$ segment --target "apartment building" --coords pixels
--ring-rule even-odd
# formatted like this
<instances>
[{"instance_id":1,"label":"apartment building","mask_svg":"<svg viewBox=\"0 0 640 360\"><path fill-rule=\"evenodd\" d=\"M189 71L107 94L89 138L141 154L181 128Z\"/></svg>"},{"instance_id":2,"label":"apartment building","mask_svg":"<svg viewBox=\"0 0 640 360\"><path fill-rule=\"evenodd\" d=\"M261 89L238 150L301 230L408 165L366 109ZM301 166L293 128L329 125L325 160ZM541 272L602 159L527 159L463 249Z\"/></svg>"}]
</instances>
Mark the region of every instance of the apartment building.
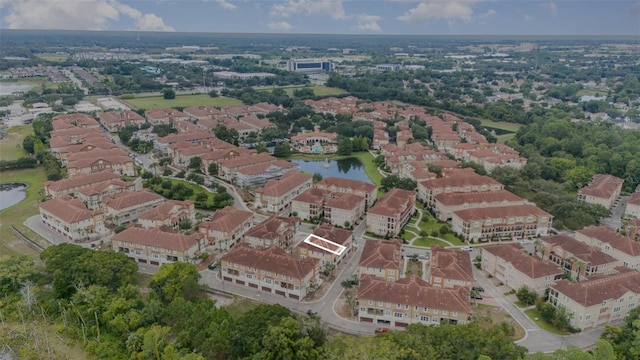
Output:
<instances>
[{"instance_id":1,"label":"apartment building","mask_svg":"<svg viewBox=\"0 0 640 360\"><path fill-rule=\"evenodd\" d=\"M640 273L629 269L620 268L621 273L612 275L598 275L589 280L575 283L565 280L561 280L551 287L549 295L549 302L557 307L562 306L572 315L570 321L571 325L582 330L586 330L621 321L628 315L630 311L640 304Z\"/></svg>"},{"instance_id":2,"label":"apartment building","mask_svg":"<svg viewBox=\"0 0 640 360\"><path fill-rule=\"evenodd\" d=\"M321 247L315 246L309 243L302 242L297 245L295 251L298 257L302 259L307 258L315 258L319 260L322 267L326 268L327 264L331 264L336 266L341 263L344 258L352 251L353 237L353 232L338 228L326 223L324 223L314 229L313 234L314 235L345 247L344 251L327 251L322 248L329 248L331 245L320 239L316 238L309 239L312 244L315 240Z\"/></svg>"},{"instance_id":3,"label":"apartment building","mask_svg":"<svg viewBox=\"0 0 640 360\"><path fill-rule=\"evenodd\" d=\"M324 216L326 221L335 226L349 228L359 223L365 214L365 198L357 195L346 193L334 193L333 196L325 201L323 206Z\"/></svg>"},{"instance_id":4,"label":"apartment building","mask_svg":"<svg viewBox=\"0 0 640 360\"><path fill-rule=\"evenodd\" d=\"M103 208L106 217L106 221L114 225L118 226L136 221L141 214L145 213L162 204L166 200L161 196L146 189L141 191L125 191L117 194L111 197L108 197L103 200Z\"/></svg>"},{"instance_id":5,"label":"apartment building","mask_svg":"<svg viewBox=\"0 0 640 360\"><path fill-rule=\"evenodd\" d=\"M549 260L555 263L559 266L575 280L580 281L591 277L595 275L606 275L617 272L616 267L622 266L622 262L603 252L598 249L567 235L561 234L542 238L536 240L536 254L542 258Z\"/></svg>"},{"instance_id":6,"label":"apartment building","mask_svg":"<svg viewBox=\"0 0 640 360\"><path fill-rule=\"evenodd\" d=\"M454 172L450 177L446 177L420 182L417 184L418 194L418 199L424 202L426 206L434 207L435 203L435 196L439 194L456 193L486 192L504 190L504 185L493 179L487 176L479 175L473 172L465 172Z\"/></svg>"},{"instance_id":7,"label":"apartment building","mask_svg":"<svg viewBox=\"0 0 640 360\"><path fill-rule=\"evenodd\" d=\"M278 180L269 180L264 187L256 189L254 192L255 197L254 204L256 208L273 214L290 215L291 200L312 186L312 176L298 171L291 171L286 173Z\"/></svg>"},{"instance_id":8,"label":"apartment building","mask_svg":"<svg viewBox=\"0 0 640 360\"><path fill-rule=\"evenodd\" d=\"M354 180L334 177L330 177L322 180L313 185L316 189L326 190L335 193L340 192L354 194L365 198L367 208L371 208L377 199L377 187L370 183Z\"/></svg>"},{"instance_id":9,"label":"apartment building","mask_svg":"<svg viewBox=\"0 0 640 360\"><path fill-rule=\"evenodd\" d=\"M277 246L273 246L266 248L252 248L246 244L241 243L222 256L220 264L222 280L228 282L296 300L301 300L316 290L322 284L319 275L319 262L316 258L296 259Z\"/></svg>"},{"instance_id":10,"label":"apartment building","mask_svg":"<svg viewBox=\"0 0 640 360\"><path fill-rule=\"evenodd\" d=\"M629 198L626 205L625 211L625 215L628 216L634 217L638 219L640 219L640 192L636 191Z\"/></svg>"},{"instance_id":11,"label":"apartment building","mask_svg":"<svg viewBox=\"0 0 640 360\"><path fill-rule=\"evenodd\" d=\"M322 190L314 187L306 190L294 198L292 199L291 210L291 214L298 217L303 220L309 220L323 216L324 210L324 201L331 196L331 192L327 190Z\"/></svg>"},{"instance_id":12,"label":"apartment building","mask_svg":"<svg viewBox=\"0 0 640 360\"><path fill-rule=\"evenodd\" d=\"M264 186L269 180L278 179L285 175L288 172L298 170L299 167L297 163L284 160L277 160L272 162L257 164L239 169L235 171L232 182L239 187L243 187L247 186L252 187L257 187Z\"/></svg>"},{"instance_id":13,"label":"apartment building","mask_svg":"<svg viewBox=\"0 0 640 360\"><path fill-rule=\"evenodd\" d=\"M134 192L142 189L142 184L141 180L137 180L134 182L129 182L118 179L114 179L89 186L78 190L74 193L75 197L80 198L90 210L101 209L103 208L103 200L106 198L115 196L123 192Z\"/></svg>"},{"instance_id":14,"label":"apartment building","mask_svg":"<svg viewBox=\"0 0 640 360\"><path fill-rule=\"evenodd\" d=\"M531 204L486 208L477 208L457 211L453 212L451 221L452 227L452 232L461 235L466 242L477 241L515 240L532 238L540 236L547 236L552 226L552 215Z\"/></svg>"},{"instance_id":15,"label":"apartment building","mask_svg":"<svg viewBox=\"0 0 640 360\"><path fill-rule=\"evenodd\" d=\"M378 240L366 239L359 263L358 272L359 277L366 275L371 275L379 278L385 281L392 282L397 281L401 272L402 258L402 239L394 238L389 240Z\"/></svg>"},{"instance_id":16,"label":"apartment building","mask_svg":"<svg viewBox=\"0 0 640 360\"><path fill-rule=\"evenodd\" d=\"M138 223L144 228L152 228L165 226L171 228L176 228L182 220L187 220L191 222L191 224L195 224L195 209L194 202L192 201L167 200L167 201L156 207L138 216Z\"/></svg>"},{"instance_id":17,"label":"apartment building","mask_svg":"<svg viewBox=\"0 0 640 360\"><path fill-rule=\"evenodd\" d=\"M68 177L72 177L78 174L87 174L99 172L109 168L115 173L121 176L128 176L132 177L136 175L134 160L127 155L122 149L113 150L94 150L85 152L70 154L67 157L67 173Z\"/></svg>"},{"instance_id":18,"label":"apartment building","mask_svg":"<svg viewBox=\"0 0 640 360\"><path fill-rule=\"evenodd\" d=\"M46 181L44 184L44 193L46 197L50 199L59 197L65 195L75 195L76 192L80 190L94 185L111 181L119 180L121 177L110 170L105 170L103 171L86 174L79 174L76 176L63 179L56 181Z\"/></svg>"},{"instance_id":19,"label":"apartment building","mask_svg":"<svg viewBox=\"0 0 640 360\"><path fill-rule=\"evenodd\" d=\"M451 288L461 286L471 288L474 280L473 275L471 260L468 253L453 249L447 249L441 246L431 246L431 254L429 264L427 268L427 273L423 276L433 287L440 288Z\"/></svg>"},{"instance_id":20,"label":"apartment building","mask_svg":"<svg viewBox=\"0 0 640 360\"><path fill-rule=\"evenodd\" d=\"M503 206L524 205L527 201L506 190L498 190L496 191L473 192L467 193L442 193L434 196L434 205L433 209L438 219L442 221L447 221L451 220L454 211L476 208L486 208Z\"/></svg>"},{"instance_id":21,"label":"apartment building","mask_svg":"<svg viewBox=\"0 0 640 360\"><path fill-rule=\"evenodd\" d=\"M196 233L188 235L165 231L158 228L145 228L134 226L130 226L112 237L111 244L114 251L124 253L131 259L138 263L160 266L164 264L176 262L194 262L205 248L205 240L200 234Z\"/></svg>"},{"instance_id":22,"label":"apartment building","mask_svg":"<svg viewBox=\"0 0 640 360\"><path fill-rule=\"evenodd\" d=\"M608 209L612 209L621 192L624 180L611 175L596 174L588 185L582 188L578 192L578 201L581 201L593 204L598 204Z\"/></svg>"},{"instance_id":23,"label":"apartment building","mask_svg":"<svg viewBox=\"0 0 640 360\"><path fill-rule=\"evenodd\" d=\"M200 232L209 245L213 245L216 249L225 250L230 248L242 239L245 233L250 230L253 223L253 213L249 211L245 211L237 209L231 206L226 207L216 211L210 220L201 222L198 227Z\"/></svg>"},{"instance_id":24,"label":"apartment building","mask_svg":"<svg viewBox=\"0 0 640 360\"><path fill-rule=\"evenodd\" d=\"M526 254L523 248L518 244L502 244L482 248L482 269L512 289L517 290L525 285L542 297L547 289L562 277L563 271L555 264L551 262L541 260L537 257Z\"/></svg>"},{"instance_id":25,"label":"apartment building","mask_svg":"<svg viewBox=\"0 0 640 360\"><path fill-rule=\"evenodd\" d=\"M254 248L267 248L271 246L276 246L287 251L291 250L298 227L300 224L299 218L295 217L282 217L273 215L251 229L244 235L244 242Z\"/></svg>"},{"instance_id":26,"label":"apartment building","mask_svg":"<svg viewBox=\"0 0 640 360\"><path fill-rule=\"evenodd\" d=\"M606 254L607 254L618 260L622 261L622 265L636 270L640 270L640 242L635 241L633 238L619 234L613 229L606 226L593 226L576 231L575 236L576 240L583 242L591 246L596 247Z\"/></svg>"},{"instance_id":27,"label":"apartment building","mask_svg":"<svg viewBox=\"0 0 640 360\"><path fill-rule=\"evenodd\" d=\"M146 122L145 118L133 111L129 110L123 111L112 111L101 113L99 115L99 119L101 124L110 132L117 132L121 129L127 126L134 126L138 127Z\"/></svg>"},{"instance_id":28,"label":"apartment building","mask_svg":"<svg viewBox=\"0 0 640 360\"><path fill-rule=\"evenodd\" d=\"M75 199L68 195L65 195L40 203L39 208L40 216L43 224L72 242L93 241L105 236L110 232L105 226L105 218L102 210L89 210L80 199Z\"/></svg>"},{"instance_id":29,"label":"apartment building","mask_svg":"<svg viewBox=\"0 0 640 360\"><path fill-rule=\"evenodd\" d=\"M336 133L329 133L318 131L301 133L291 137L291 148L301 153L318 154L332 154L337 152L338 148L337 144L338 134Z\"/></svg>"},{"instance_id":30,"label":"apartment building","mask_svg":"<svg viewBox=\"0 0 640 360\"><path fill-rule=\"evenodd\" d=\"M145 111L145 117L147 121L153 125L163 125L170 124L176 122L183 121L187 121L191 118L186 114L178 110L169 108L163 108L161 109L153 109Z\"/></svg>"},{"instance_id":31,"label":"apartment building","mask_svg":"<svg viewBox=\"0 0 640 360\"><path fill-rule=\"evenodd\" d=\"M414 191L399 189L392 189L373 206L367 211L366 227L367 231L371 232L379 236L397 236L409 220L415 211L415 201L416 195Z\"/></svg>"},{"instance_id":32,"label":"apartment building","mask_svg":"<svg viewBox=\"0 0 640 360\"><path fill-rule=\"evenodd\" d=\"M436 288L415 275L405 278L401 278L394 282L389 282L369 274L365 274L361 276L358 292L358 301L359 307L358 318L359 322L391 326L402 329L413 323L420 323L426 325L455 324L467 324L471 319L470 290L466 287L442 288Z\"/></svg>"}]
</instances>

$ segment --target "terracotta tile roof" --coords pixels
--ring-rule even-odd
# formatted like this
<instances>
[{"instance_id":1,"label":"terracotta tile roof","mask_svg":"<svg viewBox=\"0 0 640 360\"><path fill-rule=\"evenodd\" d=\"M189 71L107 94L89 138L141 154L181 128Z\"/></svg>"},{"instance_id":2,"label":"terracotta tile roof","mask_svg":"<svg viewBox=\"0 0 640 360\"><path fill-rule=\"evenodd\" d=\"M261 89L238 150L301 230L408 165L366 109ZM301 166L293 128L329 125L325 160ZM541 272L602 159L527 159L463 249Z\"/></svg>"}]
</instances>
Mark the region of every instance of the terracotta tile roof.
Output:
<instances>
[{"instance_id":1,"label":"terracotta tile roof","mask_svg":"<svg viewBox=\"0 0 640 360\"><path fill-rule=\"evenodd\" d=\"M163 201L163 197L157 194L146 189L140 191L124 191L112 197L103 200L103 204L107 207L120 210L132 207L137 205L144 204L150 202L159 202Z\"/></svg>"},{"instance_id":2,"label":"terracotta tile roof","mask_svg":"<svg viewBox=\"0 0 640 360\"><path fill-rule=\"evenodd\" d=\"M616 300L624 296L629 292L640 294L640 272L630 270L622 273L608 276L598 276L593 279L574 283L567 280L561 280L551 287L583 306L588 307L599 304L606 300Z\"/></svg>"},{"instance_id":3,"label":"terracotta tile roof","mask_svg":"<svg viewBox=\"0 0 640 360\"><path fill-rule=\"evenodd\" d=\"M54 191L59 191L76 188L89 186L90 185L111 180L120 179L120 176L109 169L89 174L79 174L70 178L67 178L56 181L48 181L45 183L45 187Z\"/></svg>"},{"instance_id":4,"label":"terracotta tile roof","mask_svg":"<svg viewBox=\"0 0 640 360\"><path fill-rule=\"evenodd\" d=\"M244 236L272 240L278 238L282 235L289 232L293 235L293 230L300 219L296 217L282 217L273 215L251 229Z\"/></svg>"},{"instance_id":5,"label":"terracotta tile roof","mask_svg":"<svg viewBox=\"0 0 640 360\"><path fill-rule=\"evenodd\" d=\"M398 279L396 282L388 282L369 274L365 274L361 276L358 294L361 304L363 304L368 300L380 301L386 303L397 304L413 306L424 308L454 311L462 313L467 313L471 311L470 300L470 290L466 287L458 287L451 289L439 288L435 288L422 279L415 275L405 278Z\"/></svg>"},{"instance_id":6,"label":"terracotta tile roof","mask_svg":"<svg viewBox=\"0 0 640 360\"><path fill-rule=\"evenodd\" d=\"M635 257L636 256L640 256L640 242L635 242L632 238L619 234L613 229L606 226L593 226L576 231L585 236L596 239L608 244L612 247L620 251Z\"/></svg>"},{"instance_id":7,"label":"terracotta tile roof","mask_svg":"<svg viewBox=\"0 0 640 360\"><path fill-rule=\"evenodd\" d=\"M155 220L163 220L173 215L173 211L177 209L175 208L182 209L190 208L189 207L194 204L193 201L188 200L184 201L174 200L168 200L161 205L155 208L140 215L138 219ZM181 209L178 213L182 212Z\"/></svg>"},{"instance_id":8,"label":"terracotta tile roof","mask_svg":"<svg viewBox=\"0 0 640 360\"><path fill-rule=\"evenodd\" d=\"M580 189L578 194L584 195L588 195L601 198L609 198L615 193L616 189L624 183L624 180L611 175L598 174L594 175L592 180L587 186Z\"/></svg>"},{"instance_id":9,"label":"terracotta tile roof","mask_svg":"<svg viewBox=\"0 0 640 360\"><path fill-rule=\"evenodd\" d=\"M361 257L360 256L359 266L364 267L380 269L399 269L401 264L401 255L402 241L401 239L381 240L376 240L366 239Z\"/></svg>"},{"instance_id":10,"label":"terracotta tile roof","mask_svg":"<svg viewBox=\"0 0 640 360\"><path fill-rule=\"evenodd\" d=\"M392 189L380 199L376 203L368 212L370 214L381 215L391 217L395 217L403 213L406 209L411 208L415 205L416 192L402 189Z\"/></svg>"},{"instance_id":11,"label":"terracotta tile roof","mask_svg":"<svg viewBox=\"0 0 640 360\"><path fill-rule=\"evenodd\" d=\"M143 122L145 121L144 117L133 111L127 110L125 111L113 111L101 113L99 115L100 120L106 124L110 124L124 122L125 124L129 124L139 122Z\"/></svg>"},{"instance_id":12,"label":"terracotta tile roof","mask_svg":"<svg viewBox=\"0 0 640 360\"><path fill-rule=\"evenodd\" d=\"M338 134L336 133L329 133L318 131L314 131L312 132L300 133L295 135L291 137L291 141L293 142L297 142L306 141L307 139L314 138L324 138L328 140L333 142L337 141Z\"/></svg>"},{"instance_id":13,"label":"terracotta tile roof","mask_svg":"<svg viewBox=\"0 0 640 360\"><path fill-rule=\"evenodd\" d=\"M190 235L185 235L177 233L164 231L158 228L152 228L148 229L135 226L130 226L123 231L113 236L112 242L118 241L141 245L148 246L154 246L160 248L181 251L186 251L197 245L201 237L197 232Z\"/></svg>"},{"instance_id":14,"label":"terracotta tile roof","mask_svg":"<svg viewBox=\"0 0 640 360\"><path fill-rule=\"evenodd\" d=\"M242 157L221 161L219 165L232 169L247 166L258 164L266 162L271 162L276 160L276 158L267 153L262 153L253 155L250 156Z\"/></svg>"},{"instance_id":15,"label":"terracotta tile roof","mask_svg":"<svg viewBox=\"0 0 640 360\"><path fill-rule=\"evenodd\" d=\"M222 256L222 261L243 265L261 270L271 271L275 275L283 275L292 277L296 279L303 279L317 268L319 260L314 258L296 259L291 256L283 250L274 245L266 249L258 248L250 248L246 243L240 243L232 248L229 252Z\"/></svg>"},{"instance_id":16,"label":"terracotta tile roof","mask_svg":"<svg viewBox=\"0 0 640 360\"><path fill-rule=\"evenodd\" d=\"M629 198L627 202L627 204L638 205L640 206L640 192L634 192Z\"/></svg>"},{"instance_id":17,"label":"terracotta tile roof","mask_svg":"<svg viewBox=\"0 0 640 360\"><path fill-rule=\"evenodd\" d=\"M322 237L338 244L344 245L347 241L353 234L351 231L343 229L338 228L328 223L324 223L314 229L313 234Z\"/></svg>"},{"instance_id":18,"label":"terracotta tile roof","mask_svg":"<svg viewBox=\"0 0 640 360\"><path fill-rule=\"evenodd\" d=\"M199 118L215 116L219 116L225 114L221 110L208 106L193 106L183 109L184 113L194 117Z\"/></svg>"},{"instance_id":19,"label":"terracotta tile roof","mask_svg":"<svg viewBox=\"0 0 640 360\"><path fill-rule=\"evenodd\" d=\"M491 187L497 185L503 188L503 185L499 182L487 176L480 175L470 171L465 171L462 173L457 173L459 172L449 174L449 177L425 181L420 183L424 186L429 189L462 187L469 186L479 186L486 185Z\"/></svg>"},{"instance_id":20,"label":"terracotta tile roof","mask_svg":"<svg viewBox=\"0 0 640 360\"><path fill-rule=\"evenodd\" d=\"M67 223L75 223L84 220L90 219L95 216L104 213L100 210L88 210L84 204L80 199L74 199L69 195L65 195L60 197L40 203L39 207Z\"/></svg>"},{"instance_id":21,"label":"terracotta tile roof","mask_svg":"<svg viewBox=\"0 0 640 360\"><path fill-rule=\"evenodd\" d=\"M337 188L351 189L355 191L360 191L370 193L376 190L376 186L373 184L361 181L341 178L333 177L328 177L316 183L315 187L321 188L325 188L329 189L334 186Z\"/></svg>"},{"instance_id":22,"label":"terracotta tile roof","mask_svg":"<svg viewBox=\"0 0 640 360\"><path fill-rule=\"evenodd\" d=\"M556 265L548 261L544 261L535 256L527 255L519 244L503 244L499 245L485 247L483 250L512 264L515 269L533 279L562 274L562 270Z\"/></svg>"},{"instance_id":23,"label":"terracotta tile roof","mask_svg":"<svg viewBox=\"0 0 640 360\"><path fill-rule=\"evenodd\" d=\"M602 265L618 261L611 256L604 253L597 248L590 246L571 237L566 235L561 234L552 236L540 238L540 241L548 244L553 247L559 247L564 251L569 253L574 256L578 260L580 260L592 266Z\"/></svg>"},{"instance_id":24,"label":"terracotta tile roof","mask_svg":"<svg viewBox=\"0 0 640 360\"><path fill-rule=\"evenodd\" d=\"M207 131L200 130L196 130L186 133L178 134L172 133L164 137L156 139L158 143L167 144L171 144L181 142L187 142L202 141L214 138L214 134Z\"/></svg>"},{"instance_id":25,"label":"terracotta tile roof","mask_svg":"<svg viewBox=\"0 0 640 360\"><path fill-rule=\"evenodd\" d=\"M291 200L294 201L308 203L316 203L320 201L331 193L330 191L315 188L311 188L306 190Z\"/></svg>"},{"instance_id":26,"label":"terracotta tile roof","mask_svg":"<svg viewBox=\"0 0 640 360\"><path fill-rule=\"evenodd\" d=\"M203 228L214 231L227 232L236 231L239 226L246 221L252 219L254 213L247 211L239 210L231 206L226 207L216 211L211 219L211 220L203 222L199 225L199 228Z\"/></svg>"},{"instance_id":27,"label":"terracotta tile roof","mask_svg":"<svg viewBox=\"0 0 640 360\"><path fill-rule=\"evenodd\" d=\"M237 173L247 175L255 175L260 174L264 172L271 167L278 167L282 169L291 169L298 168L298 164L284 160L274 160L276 161L265 162L261 163L240 168L236 170Z\"/></svg>"},{"instance_id":28,"label":"terracotta tile roof","mask_svg":"<svg viewBox=\"0 0 640 360\"><path fill-rule=\"evenodd\" d=\"M300 186L306 182L311 182L312 176L299 171L291 171L286 173L278 180L269 180L264 187L255 190L256 193L260 193L264 196L268 196L279 197Z\"/></svg>"},{"instance_id":29,"label":"terracotta tile roof","mask_svg":"<svg viewBox=\"0 0 640 360\"><path fill-rule=\"evenodd\" d=\"M431 257L430 268L432 276L440 276L446 279L453 279L471 282L474 280L473 275L471 260L468 253L451 249L446 249L440 246L431 246Z\"/></svg>"},{"instance_id":30,"label":"terracotta tile roof","mask_svg":"<svg viewBox=\"0 0 640 360\"><path fill-rule=\"evenodd\" d=\"M509 202L524 202L525 200L506 190L500 190L498 191L480 192L458 193L442 193L434 196L435 200L445 205L452 205L475 204L486 203L490 204L496 202L496 203Z\"/></svg>"},{"instance_id":31,"label":"terracotta tile roof","mask_svg":"<svg viewBox=\"0 0 640 360\"><path fill-rule=\"evenodd\" d=\"M454 211L453 213L464 221L480 221L488 219L502 219L505 224L509 218L515 218L522 217L523 221L514 220L514 224L522 223L526 222L528 216L544 217L551 218L553 216L534 205L530 204L526 204L522 205L514 205L498 207L480 208L476 208Z\"/></svg>"},{"instance_id":32,"label":"terracotta tile roof","mask_svg":"<svg viewBox=\"0 0 640 360\"><path fill-rule=\"evenodd\" d=\"M347 193L334 193L332 198L326 200L324 207L334 208L346 210L350 210L355 208L359 206L366 198L353 194Z\"/></svg>"},{"instance_id":33,"label":"terracotta tile roof","mask_svg":"<svg viewBox=\"0 0 640 360\"><path fill-rule=\"evenodd\" d=\"M77 192L88 196L101 194L106 191L119 188L120 189L135 188L136 183L132 182L127 182L120 179L115 179L90 185L81 189L77 190Z\"/></svg>"}]
</instances>

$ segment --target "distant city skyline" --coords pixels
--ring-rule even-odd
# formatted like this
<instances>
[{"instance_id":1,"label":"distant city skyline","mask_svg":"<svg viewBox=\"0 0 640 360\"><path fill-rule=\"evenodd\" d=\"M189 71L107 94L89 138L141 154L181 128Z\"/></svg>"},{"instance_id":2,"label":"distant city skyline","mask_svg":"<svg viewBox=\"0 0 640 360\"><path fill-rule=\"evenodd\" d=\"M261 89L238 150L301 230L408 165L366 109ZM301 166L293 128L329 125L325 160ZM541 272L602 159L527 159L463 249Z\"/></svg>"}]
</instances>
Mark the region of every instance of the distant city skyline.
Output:
<instances>
[{"instance_id":1,"label":"distant city skyline","mask_svg":"<svg viewBox=\"0 0 640 360\"><path fill-rule=\"evenodd\" d=\"M426 1L404 0L277 0L270 1L230 0L188 0L184 1L150 0L5 0L0 3L0 29L43 29L204 32L233 33L361 34L408 35L640 35L640 1L634 0L557 1L474 0L434 0Z\"/></svg>"}]
</instances>

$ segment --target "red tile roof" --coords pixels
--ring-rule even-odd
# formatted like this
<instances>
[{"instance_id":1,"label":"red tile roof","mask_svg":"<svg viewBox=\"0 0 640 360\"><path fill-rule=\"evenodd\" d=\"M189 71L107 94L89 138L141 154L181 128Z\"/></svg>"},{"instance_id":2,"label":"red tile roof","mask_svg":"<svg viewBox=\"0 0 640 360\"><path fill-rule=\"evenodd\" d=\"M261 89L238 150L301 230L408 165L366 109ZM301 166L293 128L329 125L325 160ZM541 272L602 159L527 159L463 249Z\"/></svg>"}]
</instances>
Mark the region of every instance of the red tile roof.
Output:
<instances>
[{"instance_id":1,"label":"red tile roof","mask_svg":"<svg viewBox=\"0 0 640 360\"><path fill-rule=\"evenodd\" d=\"M391 217L395 217L405 212L407 208L412 208L415 204L416 192L402 189L392 189L383 197L377 201L375 205L367 212L370 214L381 215Z\"/></svg>"},{"instance_id":2,"label":"red tile roof","mask_svg":"<svg viewBox=\"0 0 640 360\"><path fill-rule=\"evenodd\" d=\"M618 261L614 258L604 253L597 248L590 246L567 235L560 234L552 236L539 238L541 242L548 244L553 247L560 247L562 250L571 254L577 259L582 261L592 266L602 265L612 263Z\"/></svg>"},{"instance_id":3,"label":"red tile roof","mask_svg":"<svg viewBox=\"0 0 640 360\"><path fill-rule=\"evenodd\" d=\"M606 226L592 226L578 231L576 233L582 234L588 237L596 239L608 244L612 247L620 251L635 257L636 256L640 256L640 242L635 241L631 238L618 233L613 229Z\"/></svg>"},{"instance_id":4,"label":"red tile roof","mask_svg":"<svg viewBox=\"0 0 640 360\"><path fill-rule=\"evenodd\" d=\"M506 190L498 190L500 191L481 192L459 193L443 193L433 196L435 200L445 205L458 205L469 204L490 203L499 202L497 203L508 202L516 202L520 201L524 202L525 200Z\"/></svg>"},{"instance_id":5,"label":"red tile roof","mask_svg":"<svg viewBox=\"0 0 640 360\"><path fill-rule=\"evenodd\" d=\"M473 282L473 272L470 258L468 253L451 249L445 249L443 246L431 246L431 251L430 268L432 276L440 276L446 279L452 279Z\"/></svg>"},{"instance_id":6,"label":"red tile roof","mask_svg":"<svg viewBox=\"0 0 640 360\"><path fill-rule=\"evenodd\" d=\"M548 261L541 260L537 257L526 254L521 246L517 244L502 244L498 245L485 247L483 250L512 264L515 269L533 279L562 274L562 270L555 264Z\"/></svg>"},{"instance_id":7,"label":"red tile roof","mask_svg":"<svg viewBox=\"0 0 640 360\"><path fill-rule=\"evenodd\" d=\"M159 248L180 251L186 251L197 245L201 237L197 232L190 235L185 235L177 233L163 231L158 228L152 228L148 229L135 226L130 226L123 231L113 236L112 241L118 241L147 246L154 246Z\"/></svg>"},{"instance_id":8,"label":"red tile roof","mask_svg":"<svg viewBox=\"0 0 640 360\"><path fill-rule=\"evenodd\" d=\"M115 209L125 209L133 206L150 202L162 201L163 197L146 189L141 191L124 191L118 194L113 197L104 199L103 202L105 206Z\"/></svg>"},{"instance_id":9,"label":"red tile roof","mask_svg":"<svg viewBox=\"0 0 640 360\"><path fill-rule=\"evenodd\" d=\"M514 223L525 223L528 216L544 217L551 218L553 216L534 205L530 204L526 204L524 205L515 205L498 207L478 208L459 210L452 213L459 217L464 221L480 221L488 219L503 219L505 223L510 218L514 218L523 217L522 221L515 220Z\"/></svg>"},{"instance_id":10,"label":"red tile roof","mask_svg":"<svg viewBox=\"0 0 640 360\"><path fill-rule=\"evenodd\" d=\"M376 240L366 239L361 257L359 262L359 266L364 267L380 269L399 269L401 264L401 255L402 241L401 239L381 240Z\"/></svg>"},{"instance_id":11,"label":"red tile roof","mask_svg":"<svg viewBox=\"0 0 640 360\"><path fill-rule=\"evenodd\" d=\"M579 190L579 194L584 195L588 195L600 198L604 198L608 199L615 193L616 189L624 183L624 180L611 175L596 174L588 185Z\"/></svg>"},{"instance_id":12,"label":"red tile roof","mask_svg":"<svg viewBox=\"0 0 640 360\"><path fill-rule=\"evenodd\" d=\"M608 276L597 276L590 280L574 283L567 280L561 280L551 287L583 306L588 307L600 304L606 300L616 300L624 296L630 291L636 294L640 293L640 272L629 270L622 273Z\"/></svg>"},{"instance_id":13,"label":"red tile roof","mask_svg":"<svg viewBox=\"0 0 640 360\"><path fill-rule=\"evenodd\" d=\"M211 219L211 220L200 223L199 227L200 229L204 228L208 230L224 232L228 232L237 231L237 228L246 221L252 219L253 213L249 211L245 211L237 209L231 206L228 206L224 208L216 211Z\"/></svg>"},{"instance_id":14,"label":"red tile roof","mask_svg":"<svg viewBox=\"0 0 640 360\"><path fill-rule=\"evenodd\" d=\"M250 248L246 243L240 243L234 247L222 257L222 261L254 268L260 270L271 271L274 275L278 274L292 277L296 279L303 279L318 266L319 260L314 258L296 259L291 256L283 250L274 245L266 249L258 248Z\"/></svg>"},{"instance_id":15,"label":"red tile roof","mask_svg":"<svg viewBox=\"0 0 640 360\"><path fill-rule=\"evenodd\" d=\"M84 220L90 219L95 216L104 213L100 210L88 210L82 201L82 200L73 198L69 195L65 195L60 197L40 203L39 207L67 223L75 223Z\"/></svg>"},{"instance_id":16,"label":"red tile roof","mask_svg":"<svg viewBox=\"0 0 640 360\"><path fill-rule=\"evenodd\" d=\"M291 171L286 173L278 180L269 180L264 187L255 190L256 193L260 193L264 196L268 196L279 197L300 186L306 182L308 182L312 179L311 175L303 173L299 171Z\"/></svg>"}]
</instances>

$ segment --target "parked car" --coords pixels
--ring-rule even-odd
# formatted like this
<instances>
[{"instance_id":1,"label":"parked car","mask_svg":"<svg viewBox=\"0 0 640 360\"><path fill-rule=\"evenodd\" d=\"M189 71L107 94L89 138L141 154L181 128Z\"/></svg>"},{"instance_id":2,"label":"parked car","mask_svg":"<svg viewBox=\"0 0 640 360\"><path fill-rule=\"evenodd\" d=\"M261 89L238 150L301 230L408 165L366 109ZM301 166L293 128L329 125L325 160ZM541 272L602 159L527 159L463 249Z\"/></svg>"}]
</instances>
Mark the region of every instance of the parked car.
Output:
<instances>
[{"instance_id":1,"label":"parked car","mask_svg":"<svg viewBox=\"0 0 640 360\"><path fill-rule=\"evenodd\" d=\"M422 254L418 256L418 258L424 260L428 260L428 256L424 254Z\"/></svg>"},{"instance_id":2,"label":"parked car","mask_svg":"<svg viewBox=\"0 0 640 360\"><path fill-rule=\"evenodd\" d=\"M530 240L526 239L524 239L520 241L520 244L524 245L525 244L529 244L530 242Z\"/></svg>"},{"instance_id":3,"label":"parked car","mask_svg":"<svg viewBox=\"0 0 640 360\"><path fill-rule=\"evenodd\" d=\"M384 333L389 331L389 328L384 327L380 327L375 330L375 334Z\"/></svg>"},{"instance_id":4,"label":"parked car","mask_svg":"<svg viewBox=\"0 0 640 360\"><path fill-rule=\"evenodd\" d=\"M351 279L347 280L348 284L353 285L358 285L359 283L359 281L355 279Z\"/></svg>"},{"instance_id":5,"label":"parked car","mask_svg":"<svg viewBox=\"0 0 640 360\"><path fill-rule=\"evenodd\" d=\"M473 251L473 248L470 246L464 246L459 249L462 251L470 252Z\"/></svg>"},{"instance_id":6,"label":"parked car","mask_svg":"<svg viewBox=\"0 0 640 360\"><path fill-rule=\"evenodd\" d=\"M208 265L208 269L210 270L214 270L219 266L219 262L215 261L217 262L213 262L212 264Z\"/></svg>"},{"instance_id":7,"label":"parked car","mask_svg":"<svg viewBox=\"0 0 640 360\"><path fill-rule=\"evenodd\" d=\"M478 300L482 300L484 298L478 293L471 293L471 298L474 299Z\"/></svg>"},{"instance_id":8,"label":"parked car","mask_svg":"<svg viewBox=\"0 0 640 360\"><path fill-rule=\"evenodd\" d=\"M310 310L307 310L307 315L310 316L318 316L318 312L312 310L312 309L308 309Z\"/></svg>"},{"instance_id":9,"label":"parked car","mask_svg":"<svg viewBox=\"0 0 640 360\"><path fill-rule=\"evenodd\" d=\"M472 290L474 290L478 292L483 292L485 291L484 288L483 288L480 286L474 286L473 285Z\"/></svg>"}]
</instances>

